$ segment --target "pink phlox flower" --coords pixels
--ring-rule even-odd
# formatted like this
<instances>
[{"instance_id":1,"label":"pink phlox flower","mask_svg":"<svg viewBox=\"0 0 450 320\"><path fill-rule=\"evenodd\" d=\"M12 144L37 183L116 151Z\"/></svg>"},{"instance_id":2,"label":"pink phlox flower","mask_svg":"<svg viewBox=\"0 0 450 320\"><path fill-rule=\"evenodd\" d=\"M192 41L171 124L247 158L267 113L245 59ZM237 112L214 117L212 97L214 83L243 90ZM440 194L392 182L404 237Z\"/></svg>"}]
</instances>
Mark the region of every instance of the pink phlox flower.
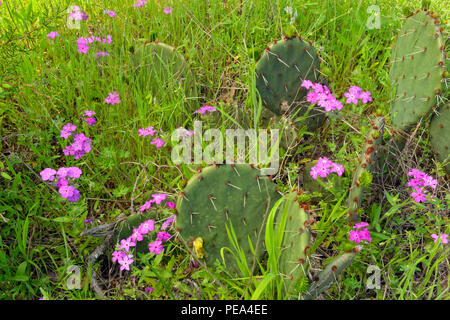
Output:
<instances>
[{"instance_id":1,"label":"pink phlox flower","mask_svg":"<svg viewBox=\"0 0 450 320\"><path fill-rule=\"evenodd\" d=\"M157 204L161 204L162 201L166 200L167 196L166 194L153 194L152 197L153 197L153 201Z\"/></svg>"},{"instance_id":2,"label":"pink phlox flower","mask_svg":"<svg viewBox=\"0 0 450 320\"><path fill-rule=\"evenodd\" d=\"M161 232L158 232L157 237L158 240L163 242L169 240L171 236L168 232L163 231L159 231Z\"/></svg>"},{"instance_id":3,"label":"pink phlox flower","mask_svg":"<svg viewBox=\"0 0 450 320\"><path fill-rule=\"evenodd\" d=\"M350 233L349 240L352 241L353 241L357 244L359 244L361 240L359 236L359 232L354 230L351 230Z\"/></svg>"},{"instance_id":4,"label":"pink phlox flower","mask_svg":"<svg viewBox=\"0 0 450 320\"><path fill-rule=\"evenodd\" d=\"M97 113L94 111L90 110L86 110L83 114L84 117L92 117Z\"/></svg>"},{"instance_id":5,"label":"pink phlox flower","mask_svg":"<svg viewBox=\"0 0 450 320\"><path fill-rule=\"evenodd\" d=\"M149 247L149 252L157 255L161 254L161 253L164 249L163 244L162 246L162 241L158 240L156 240L148 245Z\"/></svg>"},{"instance_id":6,"label":"pink phlox flower","mask_svg":"<svg viewBox=\"0 0 450 320\"><path fill-rule=\"evenodd\" d=\"M105 98L105 102L108 104L116 104L121 102L120 99L119 95L118 95L115 90L113 93L109 93L107 98Z\"/></svg>"},{"instance_id":7,"label":"pink phlox flower","mask_svg":"<svg viewBox=\"0 0 450 320\"><path fill-rule=\"evenodd\" d=\"M154 130L153 126L149 126L151 127L143 128L138 129L139 135L140 136L149 136L147 135L153 136L156 132L156 130Z\"/></svg>"},{"instance_id":8,"label":"pink phlox flower","mask_svg":"<svg viewBox=\"0 0 450 320\"><path fill-rule=\"evenodd\" d=\"M173 12L173 8L171 7L165 7L167 8L163 8L165 9L163 10L166 15L168 14L172 14Z\"/></svg>"},{"instance_id":9,"label":"pink phlox flower","mask_svg":"<svg viewBox=\"0 0 450 320\"><path fill-rule=\"evenodd\" d=\"M147 220L140 224L139 229L141 234L145 235L154 230L154 220L150 219L151 220Z\"/></svg>"},{"instance_id":10,"label":"pink phlox flower","mask_svg":"<svg viewBox=\"0 0 450 320\"><path fill-rule=\"evenodd\" d=\"M155 144L157 149L158 148L159 148L165 145L165 141L159 138L156 138L152 140L151 143L151 144Z\"/></svg>"},{"instance_id":11,"label":"pink phlox flower","mask_svg":"<svg viewBox=\"0 0 450 320\"><path fill-rule=\"evenodd\" d=\"M140 230L140 228L134 228L133 231L132 235L130 237L133 242L141 241L143 240L143 236Z\"/></svg>"},{"instance_id":12,"label":"pink phlox flower","mask_svg":"<svg viewBox=\"0 0 450 320\"><path fill-rule=\"evenodd\" d=\"M134 262L135 261L131 258L134 257L130 254L127 254L118 259L118 263L121 265L120 270L120 271L125 270L130 270L130 264Z\"/></svg>"},{"instance_id":13,"label":"pink phlox flower","mask_svg":"<svg viewBox=\"0 0 450 320\"><path fill-rule=\"evenodd\" d=\"M165 221L163 223L161 227L161 230L166 230L175 220L174 218L170 218Z\"/></svg>"},{"instance_id":14,"label":"pink phlox flower","mask_svg":"<svg viewBox=\"0 0 450 320\"><path fill-rule=\"evenodd\" d=\"M58 191L62 197L66 199L73 196L75 188L69 185L65 185L67 186L61 186Z\"/></svg>"},{"instance_id":15,"label":"pink phlox flower","mask_svg":"<svg viewBox=\"0 0 450 320\"><path fill-rule=\"evenodd\" d=\"M364 227L369 226L369 224L365 222L359 222L361 223L356 223L353 227L353 228L360 229Z\"/></svg>"},{"instance_id":16,"label":"pink phlox flower","mask_svg":"<svg viewBox=\"0 0 450 320\"><path fill-rule=\"evenodd\" d=\"M99 51L101 52L97 52L96 55L99 56L109 56L109 53L104 51Z\"/></svg>"},{"instance_id":17,"label":"pink phlox flower","mask_svg":"<svg viewBox=\"0 0 450 320\"><path fill-rule=\"evenodd\" d=\"M171 209L175 208L176 206L177 205L173 202L166 202L167 206Z\"/></svg>"},{"instance_id":18,"label":"pink phlox flower","mask_svg":"<svg viewBox=\"0 0 450 320\"><path fill-rule=\"evenodd\" d=\"M119 249L122 249L128 252L130 248L130 247L134 247L136 245L132 238L130 237L126 238L128 239L122 239L120 243Z\"/></svg>"},{"instance_id":19,"label":"pink phlox flower","mask_svg":"<svg viewBox=\"0 0 450 320\"><path fill-rule=\"evenodd\" d=\"M40 172L41 177L43 181L53 181L57 172L57 171L51 168L46 168Z\"/></svg>"},{"instance_id":20,"label":"pink phlox flower","mask_svg":"<svg viewBox=\"0 0 450 320\"><path fill-rule=\"evenodd\" d=\"M47 37L50 38L55 39L56 36L60 36L58 32L54 31L51 32L47 34Z\"/></svg>"},{"instance_id":21,"label":"pink phlox flower","mask_svg":"<svg viewBox=\"0 0 450 320\"><path fill-rule=\"evenodd\" d=\"M424 191L423 188L416 188L414 192L411 193L411 198L412 196L414 198L414 202L418 203L427 201L426 200L426 197L423 191Z\"/></svg>"},{"instance_id":22,"label":"pink phlox flower","mask_svg":"<svg viewBox=\"0 0 450 320\"><path fill-rule=\"evenodd\" d=\"M104 10L104 13L108 15L112 18L114 18L118 15L113 11L109 10Z\"/></svg>"},{"instance_id":23,"label":"pink phlox flower","mask_svg":"<svg viewBox=\"0 0 450 320\"><path fill-rule=\"evenodd\" d=\"M217 109L215 107L207 105L204 106L194 112L200 114L204 114L207 112L205 111L211 112L215 112Z\"/></svg>"},{"instance_id":24,"label":"pink phlox flower","mask_svg":"<svg viewBox=\"0 0 450 320\"><path fill-rule=\"evenodd\" d=\"M434 234L430 235L432 236L430 237L434 239L434 243L437 243L438 239L440 239L440 243L444 243L444 244L448 243L448 234L446 234L440 233L440 235Z\"/></svg>"},{"instance_id":25,"label":"pink phlox flower","mask_svg":"<svg viewBox=\"0 0 450 320\"><path fill-rule=\"evenodd\" d=\"M369 91L364 91L366 92L361 92L360 97L360 98L364 104L365 104L370 101L372 101L371 94Z\"/></svg>"},{"instance_id":26,"label":"pink phlox flower","mask_svg":"<svg viewBox=\"0 0 450 320\"><path fill-rule=\"evenodd\" d=\"M96 124L97 121L95 117L89 117L91 118L86 118L85 120L87 124L87 125L91 126Z\"/></svg>"},{"instance_id":27,"label":"pink phlox flower","mask_svg":"<svg viewBox=\"0 0 450 320\"><path fill-rule=\"evenodd\" d=\"M142 211L149 210L151 207L151 203L154 203L155 202L153 198L152 200L146 201L140 208L141 213Z\"/></svg>"},{"instance_id":28,"label":"pink phlox flower","mask_svg":"<svg viewBox=\"0 0 450 320\"><path fill-rule=\"evenodd\" d=\"M313 85L312 81L308 80L303 80L301 84L301 86L307 89L310 89Z\"/></svg>"},{"instance_id":29,"label":"pink phlox flower","mask_svg":"<svg viewBox=\"0 0 450 320\"><path fill-rule=\"evenodd\" d=\"M115 262L120 260L127 254L123 251L114 251L112 254L112 262L115 263Z\"/></svg>"},{"instance_id":30,"label":"pink phlox flower","mask_svg":"<svg viewBox=\"0 0 450 320\"><path fill-rule=\"evenodd\" d=\"M137 3L133 4L133 7L141 7L145 5L146 3L147 5L147 1L145 0L138 0Z\"/></svg>"}]
</instances>

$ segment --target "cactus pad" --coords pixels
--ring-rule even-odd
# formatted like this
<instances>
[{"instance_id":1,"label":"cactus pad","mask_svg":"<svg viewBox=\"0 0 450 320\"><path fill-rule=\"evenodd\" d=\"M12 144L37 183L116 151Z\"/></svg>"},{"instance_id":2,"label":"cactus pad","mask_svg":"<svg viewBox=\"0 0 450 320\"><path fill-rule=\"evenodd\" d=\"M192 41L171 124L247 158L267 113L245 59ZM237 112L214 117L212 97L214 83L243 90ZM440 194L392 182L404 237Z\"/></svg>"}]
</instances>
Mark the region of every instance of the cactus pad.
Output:
<instances>
[{"instance_id":1,"label":"cactus pad","mask_svg":"<svg viewBox=\"0 0 450 320\"><path fill-rule=\"evenodd\" d=\"M133 234L133 229L138 228L141 223L145 221L150 219L150 214L133 214L128 217L125 221L121 222L119 229L115 231L114 238L115 242L119 244L121 240L127 238ZM153 241L150 237L145 236L142 241L136 242L136 252L145 253L149 252L148 244Z\"/></svg>"},{"instance_id":2,"label":"cactus pad","mask_svg":"<svg viewBox=\"0 0 450 320\"><path fill-rule=\"evenodd\" d=\"M433 18L432 14L426 11L420 11L408 17L396 39L392 50L391 59L390 79L392 87L391 121L395 130L407 131L423 117L430 113L436 105L436 97L441 91L441 81L444 70L444 41L439 26L439 22Z\"/></svg>"},{"instance_id":3,"label":"cactus pad","mask_svg":"<svg viewBox=\"0 0 450 320\"><path fill-rule=\"evenodd\" d=\"M222 261L220 250L224 247L228 247L233 251L232 245L228 237L226 228L231 222L235 232L238 244L245 254L250 269L254 258L249 245L249 238L256 253L257 258L261 256L262 252L265 228L264 224L266 215L280 197L275 184L266 176L262 176L257 168L246 164L237 164L235 165L216 165L205 168L190 179L177 202L177 210L176 227L180 237L190 246L195 239L201 237L203 241L203 258L208 266L213 266L216 260ZM234 259L228 250L224 250L225 262L229 270L238 273ZM260 239L257 245L258 234Z\"/></svg>"},{"instance_id":4,"label":"cactus pad","mask_svg":"<svg viewBox=\"0 0 450 320\"><path fill-rule=\"evenodd\" d=\"M314 82L319 82L319 58L314 48L307 42L298 37L291 37L273 43L264 51L256 65L256 86L261 96L264 106L277 115L288 113L293 114L298 111L297 116L301 116L307 112L310 104L303 100L307 93L307 90L301 86L302 80L310 80ZM309 113L306 124L309 130L313 130L322 124L325 119L324 113L313 108Z\"/></svg>"},{"instance_id":5,"label":"cactus pad","mask_svg":"<svg viewBox=\"0 0 450 320\"><path fill-rule=\"evenodd\" d=\"M309 247L310 233L308 226L308 215L303 208L299 207L297 200L297 193L293 192L287 196L286 200L278 213L277 223L280 224L281 218L285 215L286 218L282 246L282 251L279 262L279 270L285 276L284 285L287 294L292 295L297 293L296 289L299 281L306 276L306 259Z\"/></svg>"},{"instance_id":6,"label":"cactus pad","mask_svg":"<svg viewBox=\"0 0 450 320\"><path fill-rule=\"evenodd\" d=\"M450 131L450 105L448 104L441 107L439 111L439 115L435 115L431 122L430 128L431 140L431 144L434 151L438 153L438 158L442 163L450 161L449 155L450 155L449 149ZM450 174L450 163L445 166L446 171Z\"/></svg>"},{"instance_id":7,"label":"cactus pad","mask_svg":"<svg viewBox=\"0 0 450 320\"><path fill-rule=\"evenodd\" d=\"M195 101L197 97L197 91L195 77L184 57L173 47L160 42L151 42L137 48L134 53L132 59L134 66L135 76L138 88L146 94L149 90L155 97L159 97L162 89L166 92L174 93L181 83L188 105L195 106Z\"/></svg>"}]
</instances>

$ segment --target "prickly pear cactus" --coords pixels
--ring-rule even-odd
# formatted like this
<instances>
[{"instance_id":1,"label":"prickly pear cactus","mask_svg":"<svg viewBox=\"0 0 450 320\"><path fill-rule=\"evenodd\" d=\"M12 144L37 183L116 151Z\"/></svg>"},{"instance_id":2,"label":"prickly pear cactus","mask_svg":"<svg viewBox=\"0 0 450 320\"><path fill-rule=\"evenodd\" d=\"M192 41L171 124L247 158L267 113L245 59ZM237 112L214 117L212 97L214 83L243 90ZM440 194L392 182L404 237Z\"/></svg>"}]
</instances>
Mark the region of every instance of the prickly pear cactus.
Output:
<instances>
[{"instance_id":1,"label":"prickly pear cactus","mask_svg":"<svg viewBox=\"0 0 450 320\"><path fill-rule=\"evenodd\" d=\"M364 188L371 183L371 171L376 161L377 161L378 147L382 140L384 129L384 117L380 117L375 120L369 133L362 151L362 154L359 160L358 159L359 164L354 174L347 203L349 210L349 214L350 218L353 222L357 222L358 213L358 209L361 203L364 190Z\"/></svg>"},{"instance_id":2,"label":"prickly pear cactus","mask_svg":"<svg viewBox=\"0 0 450 320\"><path fill-rule=\"evenodd\" d=\"M274 41L262 54L256 65L255 76L256 74L256 87L261 96L263 104L266 108L270 109L274 114L279 115L287 113L291 115L297 113L297 116L301 116L307 112L310 104L303 100L307 93L307 90L301 86L302 80L310 80L314 82L319 82L319 68L320 64L318 55L313 47L299 37L291 37L278 41ZM307 117L306 124L309 130L313 130L320 126L325 119L324 114L318 110L312 109Z\"/></svg>"},{"instance_id":3,"label":"prickly pear cactus","mask_svg":"<svg viewBox=\"0 0 450 320\"><path fill-rule=\"evenodd\" d=\"M265 227L264 226L265 218L271 208L280 197L275 184L266 176L261 175L259 169L247 164L238 164L234 165L216 165L205 168L190 179L177 202L177 212L176 225L179 235L188 245L192 245L195 239L202 238L202 256L208 266L214 266L216 260L222 261L220 250L224 247L233 248L227 234L226 225L232 224L240 247L246 255L248 265L251 269L253 258L249 243L249 238L255 250L257 258L261 256L263 249L262 242L264 238ZM225 262L229 270L239 273L235 260L228 250L224 250ZM259 241L257 246L258 233Z\"/></svg>"},{"instance_id":4,"label":"prickly pear cactus","mask_svg":"<svg viewBox=\"0 0 450 320\"><path fill-rule=\"evenodd\" d=\"M337 280L337 276L345 269L351 265L356 253L352 252L346 252L337 258L331 263L327 265L325 269L319 273L315 278L314 276L314 281L310 287L307 293L304 297L305 300L311 300L316 298L320 294L326 290L331 287L332 283Z\"/></svg>"},{"instance_id":5,"label":"prickly pear cactus","mask_svg":"<svg viewBox=\"0 0 450 320\"><path fill-rule=\"evenodd\" d=\"M450 161L449 155L450 155L449 149L450 131L450 105L448 104L441 107L439 111L439 115L434 115L430 126L431 142L432 147L435 152L437 152L439 161L443 163L446 161ZM445 166L446 171L450 174L450 163Z\"/></svg>"},{"instance_id":6,"label":"prickly pear cactus","mask_svg":"<svg viewBox=\"0 0 450 320\"><path fill-rule=\"evenodd\" d=\"M279 210L277 218L278 227L284 220L284 233L282 245L282 251L279 262L279 270L284 277L284 284L285 290L288 295L294 295L298 293L297 289L297 285L301 278L306 277L306 258L308 253L310 238L310 234L308 216L304 209L300 207L297 201L297 192L292 192L286 198L286 200Z\"/></svg>"},{"instance_id":7,"label":"prickly pear cactus","mask_svg":"<svg viewBox=\"0 0 450 320\"><path fill-rule=\"evenodd\" d=\"M436 105L436 96L441 93L441 80L443 76L445 59L444 52L445 46L438 22L431 13L423 10L407 18L400 32L397 36L392 51L390 65L390 78L392 90L391 123L395 130L407 131L423 117L430 113Z\"/></svg>"},{"instance_id":8,"label":"prickly pear cactus","mask_svg":"<svg viewBox=\"0 0 450 320\"><path fill-rule=\"evenodd\" d=\"M197 95L197 90L194 73L190 69L184 57L173 47L157 41L148 43L137 48L132 56L133 66L138 87L146 94L149 90L157 98L160 94L161 88L165 88L167 92L175 92L180 85L182 86L188 105L195 106L195 102Z\"/></svg>"},{"instance_id":9,"label":"prickly pear cactus","mask_svg":"<svg viewBox=\"0 0 450 320\"><path fill-rule=\"evenodd\" d=\"M121 240L127 238L133 234L133 229L138 228L141 223L145 221L150 219L150 215L145 213L141 214L133 214L128 217L125 221L123 221L115 232L114 237L115 242L119 244ZM143 253L148 253L149 251L148 245L152 240L148 237L144 237L143 240L136 243L136 252Z\"/></svg>"}]
</instances>

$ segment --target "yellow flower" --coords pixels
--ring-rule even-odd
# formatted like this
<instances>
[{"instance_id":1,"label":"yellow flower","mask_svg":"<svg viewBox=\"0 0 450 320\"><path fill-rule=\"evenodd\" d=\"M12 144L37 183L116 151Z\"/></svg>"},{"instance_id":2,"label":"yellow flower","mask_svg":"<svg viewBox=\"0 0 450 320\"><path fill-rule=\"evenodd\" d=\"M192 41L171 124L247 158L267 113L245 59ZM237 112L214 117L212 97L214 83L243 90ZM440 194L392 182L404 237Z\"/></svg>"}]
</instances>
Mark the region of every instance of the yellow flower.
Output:
<instances>
[{"instance_id":1,"label":"yellow flower","mask_svg":"<svg viewBox=\"0 0 450 320\"><path fill-rule=\"evenodd\" d=\"M200 236L193 241L193 247L195 255L200 259L202 259L204 255L203 246L203 240Z\"/></svg>"}]
</instances>

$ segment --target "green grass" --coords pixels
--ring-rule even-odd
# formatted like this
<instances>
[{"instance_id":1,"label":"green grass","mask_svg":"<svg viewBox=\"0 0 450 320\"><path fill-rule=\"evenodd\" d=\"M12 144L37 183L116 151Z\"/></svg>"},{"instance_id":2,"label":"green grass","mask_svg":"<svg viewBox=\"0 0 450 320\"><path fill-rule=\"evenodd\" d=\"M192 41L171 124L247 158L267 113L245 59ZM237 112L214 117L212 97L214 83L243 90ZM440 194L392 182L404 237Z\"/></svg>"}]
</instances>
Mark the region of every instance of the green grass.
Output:
<instances>
[{"instance_id":1,"label":"green grass","mask_svg":"<svg viewBox=\"0 0 450 320\"><path fill-rule=\"evenodd\" d=\"M79 30L66 27L67 8L73 1L11 1L0 4L0 174L0 299L94 299L88 267L88 254L102 242L102 238L83 236L85 218L93 218L95 225L111 223L122 213L128 215L132 204L137 208L154 193L164 192L172 202L195 171L195 166L171 163L170 135L179 125L191 130L197 115L186 110L183 91L162 88L156 96L142 93L133 75L131 54L138 45L153 39L172 45L185 57L195 74L199 88L198 107L209 103L220 110L202 125L222 129L235 128L245 123L257 124L261 107L254 79L255 60L249 52L261 53L272 40L280 39L289 26L289 17L283 9L290 4L299 12L294 27L298 33L318 48L322 59L321 70L334 94L339 98L353 84L372 92L373 102L362 106L345 105L340 117L331 118L319 134L303 133L299 149L283 163L283 174L278 177L281 191L301 186L298 175L309 160L324 156L344 165L343 185L348 186L368 127L368 121L377 110L388 117L390 106L389 61L391 45L405 15L421 7L420 1L290 1L172 1L173 15L165 15L162 11L168 1L149 1L144 8L133 8L134 1L77 1L89 16ZM433 244L430 234L450 231L448 177L443 174L442 165L434 160L425 123L413 139L415 153L408 164L422 168L439 181L438 205L413 205L406 186L407 177L388 171L382 180L377 178L364 198L363 220L371 222L373 241L358 254L352 265L321 299L449 299L449 246ZM191 255L181 243L172 240L161 256L143 255L138 258L141 267L133 267L130 274L115 275L108 290L108 299L284 299L277 269L278 239L269 235L265 243L270 247L266 260L240 278L229 275L223 266L193 268ZM346 187L336 187L333 199L324 201L314 194L307 200L317 221L312 227L314 239L311 273L316 272L349 246L346 213ZM40 179L39 172L47 167L61 167L79 166L84 172L78 181L82 199L74 204L66 201ZM80 132L93 139L93 150L78 161L61 153L67 142L58 136L66 122L76 123ZM92 48L87 55L77 52L76 39L91 34L101 37L112 36L112 43L103 47L111 55L97 58ZM150 126L160 129L167 145L157 150L146 138L138 137L138 128ZM368 265L377 265L381 271L381 290L366 289ZM381 11L381 28L369 30L366 26L368 6L377 4ZM81 289L67 290L68 267L78 265L81 271ZM433 1L430 9L440 13L446 35L449 12L445 1ZM85 110L95 110L98 124L91 128L78 120ZM103 102L109 92L118 91L122 102L111 106ZM167 209L152 212L158 220L171 215ZM106 8L118 13L114 20L103 13ZM52 30L61 35L52 41L45 36ZM154 287L152 294L145 293L145 287Z\"/></svg>"}]
</instances>

